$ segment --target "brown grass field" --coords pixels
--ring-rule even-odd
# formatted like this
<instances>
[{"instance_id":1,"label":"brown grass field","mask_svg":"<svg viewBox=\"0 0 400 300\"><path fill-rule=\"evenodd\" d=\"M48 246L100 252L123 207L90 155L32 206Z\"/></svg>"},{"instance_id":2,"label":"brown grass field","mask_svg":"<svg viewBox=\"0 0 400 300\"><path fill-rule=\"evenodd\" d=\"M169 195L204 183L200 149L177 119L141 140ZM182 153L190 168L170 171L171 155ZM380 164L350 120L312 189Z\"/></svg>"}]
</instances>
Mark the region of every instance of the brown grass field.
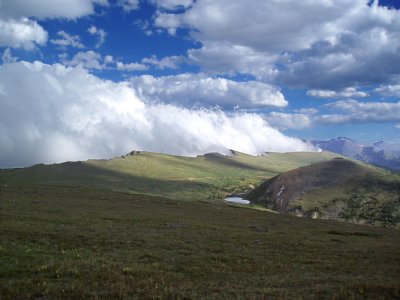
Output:
<instances>
[{"instance_id":1,"label":"brown grass field","mask_svg":"<svg viewBox=\"0 0 400 300\"><path fill-rule=\"evenodd\" d=\"M232 299L395 299L400 297L400 232L396 230L287 216L226 204L222 200L186 201L117 192L103 188L68 185L2 182L0 197L0 299Z\"/></svg>"}]
</instances>

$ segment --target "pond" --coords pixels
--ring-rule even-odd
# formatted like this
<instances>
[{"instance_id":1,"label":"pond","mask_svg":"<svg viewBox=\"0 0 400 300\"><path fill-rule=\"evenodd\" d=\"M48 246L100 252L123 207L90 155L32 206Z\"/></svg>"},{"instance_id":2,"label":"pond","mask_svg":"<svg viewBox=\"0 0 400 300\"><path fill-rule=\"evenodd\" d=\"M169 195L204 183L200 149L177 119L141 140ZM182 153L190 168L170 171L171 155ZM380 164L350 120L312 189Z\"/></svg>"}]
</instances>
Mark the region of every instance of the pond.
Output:
<instances>
[{"instance_id":1,"label":"pond","mask_svg":"<svg viewBox=\"0 0 400 300\"><path fill-rule=\"evenodd\" d=\"M250 201L237 196L231 196L233 197L228 197L224 199L225 201L230 202L241 204L249 204L250 202Z\"/></svg>"}]
</instances>

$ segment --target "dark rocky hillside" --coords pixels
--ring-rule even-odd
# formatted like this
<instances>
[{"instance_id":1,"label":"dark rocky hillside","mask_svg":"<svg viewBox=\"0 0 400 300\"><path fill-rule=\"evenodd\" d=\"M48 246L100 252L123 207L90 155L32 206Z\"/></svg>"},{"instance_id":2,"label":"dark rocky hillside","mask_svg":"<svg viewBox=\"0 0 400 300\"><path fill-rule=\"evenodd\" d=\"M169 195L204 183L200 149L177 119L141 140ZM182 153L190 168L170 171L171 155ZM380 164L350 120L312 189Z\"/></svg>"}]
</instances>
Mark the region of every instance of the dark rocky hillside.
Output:
<instances>
[{"instance_id":1,"label":"dark rocky hillside","mask_svg":"<svg viewBox=\"0 0 400 300\"><path fill-rule=\"evenodd\" d=\"M266 181L252 191L246 194L245 198L255 204L259 204L284 214L288 213L315 218L323 218L341 220L359 223L366 223L389 226L398 226L400 219L400 181L391 177L388 172L387 177L381 172L371 167L367 167L346 159L337 158L332 160L313 164L283 173Z\"/></svg>"}]
</instances>

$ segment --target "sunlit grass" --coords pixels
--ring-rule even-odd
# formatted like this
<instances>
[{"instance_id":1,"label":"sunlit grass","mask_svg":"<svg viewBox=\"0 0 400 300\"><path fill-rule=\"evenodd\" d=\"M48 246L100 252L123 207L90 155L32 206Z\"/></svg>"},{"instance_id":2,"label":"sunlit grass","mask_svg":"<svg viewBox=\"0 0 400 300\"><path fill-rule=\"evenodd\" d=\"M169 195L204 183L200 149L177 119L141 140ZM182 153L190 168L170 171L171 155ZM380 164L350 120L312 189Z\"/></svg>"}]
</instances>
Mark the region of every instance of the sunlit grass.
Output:
<instances>
[{"instance_id":1,"label":"sunlit grass","mask_svg":"<svg viewBox=\"0 0 400 300\"><path fill-rule=\"evenodd\" d=\"M185 157L154 153L140 152L139 154L115 158L111 160L91 160L84 162L58 164L46 166L39 165L26 169L0 170L0 176L21 184L30 183L92 186L131 193L165 197L183 200L195 200L221 198L229 194L242 192L270 177L285 171L315 162L331 159L337 155L330 153L309 153L305 152L295 153L270 153L263 156L252 156L236 152L234 156L209 155L196 157Z\"/></svg>"}]
</instances>

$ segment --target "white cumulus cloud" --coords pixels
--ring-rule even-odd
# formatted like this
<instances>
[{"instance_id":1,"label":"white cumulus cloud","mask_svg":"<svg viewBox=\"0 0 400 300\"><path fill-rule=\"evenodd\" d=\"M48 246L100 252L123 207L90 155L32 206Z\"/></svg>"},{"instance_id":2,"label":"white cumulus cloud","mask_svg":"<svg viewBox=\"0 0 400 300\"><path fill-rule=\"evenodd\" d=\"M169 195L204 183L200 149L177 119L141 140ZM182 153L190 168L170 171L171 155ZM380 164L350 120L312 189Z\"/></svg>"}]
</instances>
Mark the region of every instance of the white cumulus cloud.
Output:
<instances>
[{"instance_id":1,"label":"white cumulus cloud","mask_svg":"<svg viewBox=\"0 0 400 300\"><path fill-rule=\"evenodd\" d=\"M168 32L171 35L175 35L178 27L180 27L181 22L181 18L180 15L176 14L167 13L161 12L157 12L157 15L155 19L155 25L156 27L165 28Z\"/></svg>"},{"instance_id":2,"label":"white cumulus cloud","mask_svg":"<svg viewBox=\"0 0 400 300\"><path fill-rule=\"evenodd\" d=\"M337 114L327 114L316 117L314 121L324 123L357 123L380 122L400 122L400 102L360 102L352 99L350 100L343 100L328 104L324 106L341 111L343 113Z\"/></svg>"},{"instance_id":3,"label":"white cumulus cloud","mask_svg":"<svg viewBox=\"0 0 400 300\"><path fill-rule=\"evenodd\" d=\"M367 97L370 95L366 92L357 90L357 89L353 87L349 87L339 91L325 90L311 90L307 91L307 95L320 98L358 98Z\"/></svg>"},{"instance_id":4,"label":"white cumulus cloud","mask_svg":"<svg viewBox=\"0 0 400 300\"><path fill-rule=\"evenodd\" d=\"M395 97L400 98L400 84L396 84L390 85L391 84L383 86L382 86L374 90L375 92L387 97Z\"/></svg>"},{"instance_id":5,"label":"white cumulus cloud","mask_svg":"<svg viewBox=\"0 0 400 300\"><path fill-rule=\"evenodd\" d=\"M117 3L124 11L129 12L135 10L139 8L139 0L118 0Z\"/></svg>"},{"instance_id":6,"label":"white cumulus cloud","mask_svg":"<svg viewBox=\"0 0 400 300\"><path fill-rule=\"evenodd\" d=\"M0 167L23 166L41 162L55 162L93 158L104 158L122 154L134 149L186 155L193 155L213 151L226 152L229 148L253 154L269 151L299 151L312 149L301 141L284 135L271 127L258 115L238 113L229 114L216 110L182 108L169 104L150 103L140 98L140 94L126 82L116 83L98 78L81 67L66 67L60 64L49 65L38 62L14 62L0 66L0 150Z\"/></svg>"},{"instance_id":7,"label":"white cumulus cloud","mask_svg":"<svg viewBox=\"0 0 400 300\"><path fill-rule=\"evenodd\" d=\"M145 65L140 63L129 63L125 64L121 62L117 62L116 65L117 70L124 71L132 72L133 71L143 71L148 70L148 66Z\"/></svg>"},{"instance_id":8,"label":"white cumulus cloud","mask_svg":"<svg viewBox=\"0 0 400 300\"><path fill-rule=\"evenodd\" d=\"M268 122L272 126L280 130L293 129L303 129L312 126L312 120L309 115L305 114L294 113L294 114L279 112L271 112L264 117Z\"/></svg>"},{"instance_id":9,"label":"white cumulus cloud","mask_svg":"<svg viewBox=\"0 0 400 300\"><path fill-rule=\"evenodd\" d=\"M61 56L61 60L64 65L69 66L79 66L88 69L93 69L100 70L106 68L106 64L108 60L108 56L107 55L105 59L103 59L102 55L94 51L90 50L85 52L82 51L77 53L69 60L63 56Z\"/></svg>"},{"instance_id":10,"label":"white cumulus cloud","mask_svg":"<svg viewBox=\"0 0 400 300\"><path fill-rule=\"evenodd\" d=\"M251 74L255 76L259 79L264 79L271 80L277 73L274 63L278 59L277 55L256 51L249 47L238 45L234 45L224 42L205 42L202 48L196 49L190 49L188 52L188 57L191 62L202 67L203 70L209 73L220 74L227 74L232 75L239 73Z\"/></svg>"},{"instance_id":11,"label":"white cumulus cloud","mask_svg":"<svg viewBox=\"0 0 400 300\"><path fill-rule=\"evenodd\" d=\"M201 0L193 2L189 8L178 11L157 11L153 25L174 35L179 28L187 29L192 38L201 43L201 47L189 51L188 56L195 63L201 66L206 71L216 71L220 73L250 73L258 79L267 80L293 87L304 87L311 90L340 90L350 86L361 87L387 83L399 78L400 70L400 38L400 10L377 5L377 0L372 6L370 0L310 0L304 1L292 0L276 1L240 0ZM247 54L251 52L251 60Z\"/></svg>"},{"instance_id":12,"label":"white cumulus cloud","mask_svg":"<svg viewBox=\"0 0 400 300\"><path fill-rule=\"evenodd\" d=\"M17 60L17 58L13 56L10 48L6 48L3 53L1 59L2 57L2 62L5 63L9 63L16 62Z\"/></svg>"},{"instance_id":13,"label":"white cumulus cloud","mask_svg":"<svg viewBox=\"0 0 400 300\"><path fill-rule=\"evenodd\" d=\"M34 49L36 45L43 45L47 42L48 34L46 30L34 20L29 18L47 19L48 18L59 18L74 19L95 13L94 12L94 4L108 5L108 0L43 0L39 1L27 0L8 0L4 1L0 1L0 46L6 47L21 48L28 50Z\"/></svg>"},{"instance_id":14,"label":"white cumulus cloud","mask_svg":"<svg viewBox=\"0 0 400 300\"><path fill-rule=\"evenodd\" d=\"M96 27L96 26L93 25L88 28L88 32L92 35L97 36L98 40L98 41L95 46L97 48L99 48L105 41L105 40L107 33L102 29Z\"/></svg>"},{"instance_id":15,"label":"white cumulus cloud","mask_svg":"<svg viewBox=\"0 0 400 300\"><path fill-rule=\"evenodd\" d=\"M0 16L0 47L5 47L22 48L28 50L34 49L36 45L43 45L47 42L48 36L47 32L35 21L30 20L26 18L22 18L17 20L12 19L4 20L3 21Z\"/></svg>"},{"instance_id":16,"label":"white cumulus cloud","mask_svg":"<svg viewBox=\"0 0 400 300\"><path fill-rule=\"evenodd\" d=\"M271 85L256 81L238 82L223 78L218 78L209 77L204 74L182 74L177 75L158 77L154 77L150 75L144 75L130 78L131 84L138 92L141 98L151 101L173 103L187 107L199 106L197 107L205 106L229 108L239 107L240 108L255 108L271 106L280 107L284 107L288 104L283 95L278 88Z\"/></svg>"},{"instance_id":17,"label":"white cumulus cloud","mask_svg":"<svg viewBox=\"0 0 400 300\"><path fill-rule=\"evenodd\" d=\"M145 58L142 59L142 63L144 63L150 65L157 66L155 67L162 70L165 69L177 69L179 65L180 64L184 62L184 58L181 56L168 56L161 59L157 59L157 57L153 55L153 56Z\"/></svg>"},{"instance_id":18,"label":"white cumulus cloud","mask_svg":"<svg viewBox=\"0 0 400 300\"><path fill-rule=\"evenodd\" d=\"M162 9L173 10L181 8L187 8L192 5L192 3L195 1L191 0L150 0L150 2L154 4L158 7Z\"/></svg>"},{"instance_id":19,"label":"white cumulus cloud","mask_svg":"<svg viewBox=\"0 0 400 300\"><path fill-rule=\"evenodd\" d=\"M68 46L79 48L84 48L84 46L81 42L80 37L77 35L71 35L64 31L60 31L56 34L61 38L57 39L51 39L50 42L54 44L64 48Z\"/></svg>"},{"instance_id":20,"label":"white cumulus cloud","mask_svg":"<svg viewBox=\"0 0 400 300\"><path fill-rule=\"evenodd\" d=\"M42 0L38 1L30 0L4 0L0 2L0 17L19 18L24 17L51 18L64 18L73 19L94 13L94 4L96 3L106 5L108 1L104 0Z\"/></svg>"}]
</instances>

